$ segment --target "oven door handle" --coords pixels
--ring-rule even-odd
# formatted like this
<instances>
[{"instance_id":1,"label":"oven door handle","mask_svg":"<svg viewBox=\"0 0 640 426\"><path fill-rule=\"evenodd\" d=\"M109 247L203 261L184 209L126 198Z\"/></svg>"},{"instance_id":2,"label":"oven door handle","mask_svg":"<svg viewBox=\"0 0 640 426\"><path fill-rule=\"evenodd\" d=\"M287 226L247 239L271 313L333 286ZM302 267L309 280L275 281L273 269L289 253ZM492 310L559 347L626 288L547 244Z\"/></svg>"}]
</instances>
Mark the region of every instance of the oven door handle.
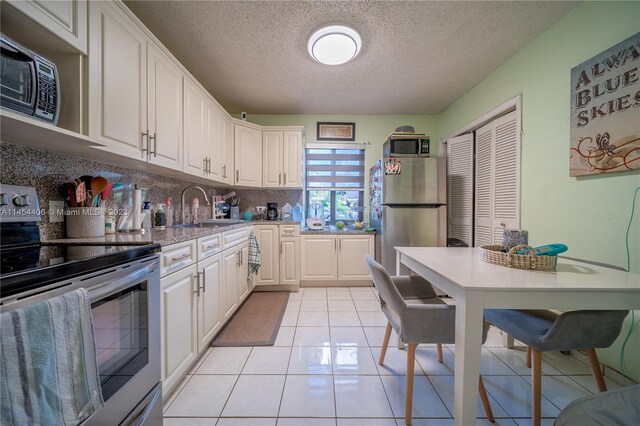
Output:
<instances>
[{"instance_id":1,"label":"oven door handle","mask_svg":"<svg viewBox=\"0 0 640 426\"><path fill-rule=\"evenodd\" d=\"M99 300L121 291L131 286L132 284L143 281L143 279L151 274L158 269L159 261L154 261L154 262L136 270L132 271L123 277L107 282L104 284L94 288L90 288L88 292L92 303Z\"/></svg>"}]
</instances>

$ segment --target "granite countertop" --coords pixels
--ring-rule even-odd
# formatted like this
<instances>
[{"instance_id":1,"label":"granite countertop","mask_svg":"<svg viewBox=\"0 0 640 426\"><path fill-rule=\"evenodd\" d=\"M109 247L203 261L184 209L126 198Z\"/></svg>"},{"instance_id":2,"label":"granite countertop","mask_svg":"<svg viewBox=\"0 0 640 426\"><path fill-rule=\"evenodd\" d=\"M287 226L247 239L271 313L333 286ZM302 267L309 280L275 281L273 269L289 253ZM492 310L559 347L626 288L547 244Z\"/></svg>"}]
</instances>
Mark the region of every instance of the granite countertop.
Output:
<instances>
[{"instance_id":1,"label":"granite countertop","mask_svg":"<svg viewBox=\"0 0 640 426\"><path fill-rule=\"evenodd\" d=\"M101 237L69 239L59 239L43 241L43 244L92 245L130 245L135 246L155 243L165 246L212 235L249 226L265 224L279 225L284 224L299 224L300 222L276 220L255 220L235 224L219 226L208 226L188 228L172 227L168 227L164 230L152 228L138 233L131 232L127 233L118 232L114 234L107 234Z\"/></svg>"}]
</instances>

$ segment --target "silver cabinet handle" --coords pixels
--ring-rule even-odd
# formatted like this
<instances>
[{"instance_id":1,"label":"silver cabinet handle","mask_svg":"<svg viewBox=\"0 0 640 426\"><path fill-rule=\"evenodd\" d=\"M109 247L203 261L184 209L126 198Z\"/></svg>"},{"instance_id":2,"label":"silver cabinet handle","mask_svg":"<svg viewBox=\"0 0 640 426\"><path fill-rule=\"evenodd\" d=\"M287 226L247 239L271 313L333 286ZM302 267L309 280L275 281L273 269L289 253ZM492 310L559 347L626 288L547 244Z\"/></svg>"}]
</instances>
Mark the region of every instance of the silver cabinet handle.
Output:
<instances>
[{"instance_id":1,"label":"silver cabinet handle","mask_svg":"<svg viewBox=\"0 0 640 426\"><path fill-rule=\"evenodd\" d=\"M216 244L212 244L208 245L205 246L205 250L207 250L219 247L219 245L217 242Z\"/></svg>"},{"instance_id":2,"label":"silver cabinet handle","mask_svg":"<svg viewBox=\"0 0 640 426\"><path fill-rule=\"evenodd\" d=\"M200 284L202 285L198 288L201 288L203 293L206 291L206 283L205 274L205 270L203 269L202 271L197 273L199 277L201 273L202 277L202 281L200 281L200 278L198 278L199 286Z\"/></svg>"},{"instance_id":3,"label":"silver cabinet handle","mask_svg":"<svg viewBox=\"0 0 640 426\"><path fill-rule=\"evenodd\" d=\"M198 298L200 295L200 274L198 271L196 274L196 290L192 292L195 293L197 293Z\"/></svg>"},{"instance_id":4,"label":"silver cabinet handle","mask_svg":"<svg viewBox=\"0 0 640 426\"><path fill-rule=\"evenodd\" d=\"M236 255L236 264L239 268L240 264L240 252L237 252Z\"/></svg>"},{"instance_id":5,"label":"silver cabinet handle","mask_svg":"<svg viewBox=\"0 0 640 426\"><path fill-rule=\"evenodd\" d=\"M154 142L153 155L155 157L157 157L157 141L156 132L154 132L153 136L149 136L150 141L152 141ZM151 153L152 152L148 153L151 154Z\"/></svg>"},{"instance_id":6,"label":"silver cabinet handle","mask_svg":"<svg viewBox=\"0 0 640 426\"><path fill-rule=\"evenodd\" d=\"M240 256L240 264L242 267L243 263L243 252L242 250L239 252Z\"/></svg>"},{"instance_id":7,"label":"silver cabinet handle","mask_svg":"<svg viewBox=\"0 0 640 426\"><path fill-rule=\"evenodd\" d=\"M207 157L207 173L210 174L211 174L211 157Z\"/></svg>"},{"instance_id":8,"label":"silver cabinet handle","mask_svg":"<svg viewBox=\"0 0 640 426\"><path fill-rule=\"evenodd\" d=\"M143 140L142 143L142 147L141 151L149 153L149 131L147 128L146 132L142 132L142 138L146 138L147 140L146 148L144 145L145 145Z\"/></svg>"},{"instance_id":9,"label":"silver cabinet handle","mask_svg":"<svg viewBox=\"0 0 640 426\"><path fill-rule=\"evenodd\" d=\"M280 255L282 255L283 249L283 243L281 240L280 245Z\"/></svg>"},{"instance_id":10,"label":"silver cabinet handle","mask_svg":"<svg viewBox=\"0 0 640 426\"><path fill-rule=\"evenodd\" d=\"M339 243L339 248L338 246L339 252L341 252L341 246L342 240L340 239L338 239Z\"/></svg>"},{"instance_id":11,"label":"silver cabinet handle","mask_svg":"<svg viewBox=\"0 0 640 426\"><path fill-rule=\"evenodd\" d=\"M283 185L282 184L281 177L282 179L282 175L280 172L279 174L279 186Z\"/></svg>"},{"instance_id":12,"label":"silver cabinet handle","mask_svg":"<svg viewBox=\"0 0 640 426\"><path fill-rule=\"evenodd\" d=\"M208 173L207 168L207 160L205 156L203 159L203 166L202 171L203 169L203 175L206 175Z\"/></svg>"},{"instance_id":13,"label":"silver cabinet handle","mask_svg":"<svg viewBox=\"0 0 640 426\"><path fill-rule=\"evenodd\" d=\"M286 186L287 182L286 176L286 172L284 172L283 186Z\"/></svg>"},{"instance_id":14,"label":"silver cabinet handle","mask_svg":"<svg viewBox=\"0 0 640 426\"><path fill-rule=\"evenodd\" d=\"M226 163L225 166L224 164L222 168L223 172L223 176L221 177L225 178L227 177L226 174L226 166L227 168Z\"/></svg>"},{"instance_id":15,"label":"silver cabinet handle","mask_svg":"<svg viewBox=\"0 0 640 426\"><path fill-rule=\"evenodd\" d=\"M184 255L177 257L172 257L171 259L172 263L181 260L190 256L190 253L185 253Z\"/></svg>"},{"instance_id":16,"label":"silver cabinet handle","mask_svg":"<svg viewBox=\"0 0 640 426\"><path fill-rule=\"evenodd\" d=\"M239 182L239 169L237 169L236 172L236 183Z\"/></svg>"},{"instance_id":17,"label":"silver cabinet handle","mask_svg":"<svg viewBox=\"0 0 640 426\"><path fill-rule=\"evenodd\" d=\"M334 251L337 251L337 240L338 239L334 240Z\"/></svg>"}]
</instances>

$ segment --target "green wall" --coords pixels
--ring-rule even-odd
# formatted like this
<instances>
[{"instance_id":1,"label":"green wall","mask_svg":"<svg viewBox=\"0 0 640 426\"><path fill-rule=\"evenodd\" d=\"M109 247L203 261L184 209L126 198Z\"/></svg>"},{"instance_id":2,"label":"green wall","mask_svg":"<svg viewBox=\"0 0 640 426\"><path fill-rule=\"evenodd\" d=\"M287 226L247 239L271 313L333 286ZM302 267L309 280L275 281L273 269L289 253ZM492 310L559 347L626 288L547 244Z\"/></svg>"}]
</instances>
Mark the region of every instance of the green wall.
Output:
<instances>
[{"instance_id":1,"label":"green wall","mask_svg":"<svg viewBox=\"0 0 640 426\"><path fill-rule=\"evenodd\" d=\"M438 116L416 115L381 116L353 115L302 115L280 116L249 114L249 121L265 125L305 125L306 142L315 142L316 121L356 122L356 138L359 143L371 142L366 154L367 168L381 155L384 139L396 126L409 124L431 136L433 150L437 153L439 138L457 130L517 95L522 93L521 226L529 231L530 241L533 245L555 242L565 242L570 248L568 255L627 267L625 237L630 216L634 191L640 186L640 171L634 171L579 178L569 178L569 158L570 69L575 66L638 32L640 28L640 2L586 2L579 6L526 46ZM602 362L640 382L640 311L636 311L634 328L624 353L625 369L620 366L620 353L623 341L631 326L631 316L627 318L621 336L611 348L598 351ZM630 232L630 271L640 273L640 197L638 197L635 216Z\"/></svg>"},{"instance_id":2,"label":"green wall","mask_svg":"<svg viewBox=\"0 0 640 426\"><path fill-rule=\"evenodd\" d=\"M438 155L440 144L439 140L442 135L437 132L437 122L435 116L419 115L269 115L249 114L247 121L262 125L304 125L305 139L307 143L316 142L316 122L355 122L355 143L366 143L365 156L365 194L364 198L366 207L365 218L368 217L368 171L375 161L382 158L382 146L387 136L401 125L412 125L416 131L425 133L431 137L431 147L433 155Z\"/></svg>"},{"instance_id":3,"label":"green wall","mask_svg":"<svg viewBox=\"0 0 640 426\"><path fill-rule=\"evenodd\" d=\"M640 2L586 2L579 6L521 50L441 114L438 124L442 135L450 134L504 102L522 93L521 224L524 229L528 229L530 242L535 245L556 242L566 243L569 247L568 255L627 267L625 239L635 189L640 187L640 175L639 170L578 178L569 177L570 69L640 31ZM634 330L625 350L625 373L640 382L640 311L636 311ZM631 271L639 273L640 267L640 195L636 203L636 212L630 233L630 247ZM598 351L602 362L620 371L620 348L632 322L629 316L620 338L610 349Z\"/></svg>"}]
</instances>

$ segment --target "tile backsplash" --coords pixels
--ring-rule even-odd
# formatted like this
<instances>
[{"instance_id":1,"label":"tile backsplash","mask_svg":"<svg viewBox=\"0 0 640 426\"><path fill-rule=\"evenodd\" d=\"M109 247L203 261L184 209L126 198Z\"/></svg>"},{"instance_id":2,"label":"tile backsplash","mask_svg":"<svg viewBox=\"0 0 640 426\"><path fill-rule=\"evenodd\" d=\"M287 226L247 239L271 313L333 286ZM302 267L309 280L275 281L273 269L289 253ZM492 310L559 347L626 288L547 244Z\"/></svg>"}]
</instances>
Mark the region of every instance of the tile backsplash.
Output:
<instances>
[{"instance_id":1,"label":"tile backsplash","mask_svg":"<svg viewBox=\"0 0 640 426\"><path fill-rule=\"evenodd\" d=\"M63 200L61 185L83 175L102 176L113 183L136 184L143 189L143 198L155 204L164 203L167 198L171 198L178 217L182 191L194 183L187 181L134 169L110 165L98 162L32 148L28 148L0 142L0 183L13 185L32 186L36 188L40 202L40 206L45 212L41 226L41 236L43 240L65 238L64 222L50 223L46 214L50 201ZM280 209L286 202L293 206L297 203L303 203L303 190L247 189L209 186L196 184L204 189L208 195L215 194L223 195L233 190L240 199L240 211L250 210L255 212L255 206L264 205L268 202L277 202ZM189 190L186 194L186 205L190 207L192 198L199 198L201 207L200 218L211 218L211 208L204 205L201 193L196 190Z\"/></svg>"}]
</instances>

